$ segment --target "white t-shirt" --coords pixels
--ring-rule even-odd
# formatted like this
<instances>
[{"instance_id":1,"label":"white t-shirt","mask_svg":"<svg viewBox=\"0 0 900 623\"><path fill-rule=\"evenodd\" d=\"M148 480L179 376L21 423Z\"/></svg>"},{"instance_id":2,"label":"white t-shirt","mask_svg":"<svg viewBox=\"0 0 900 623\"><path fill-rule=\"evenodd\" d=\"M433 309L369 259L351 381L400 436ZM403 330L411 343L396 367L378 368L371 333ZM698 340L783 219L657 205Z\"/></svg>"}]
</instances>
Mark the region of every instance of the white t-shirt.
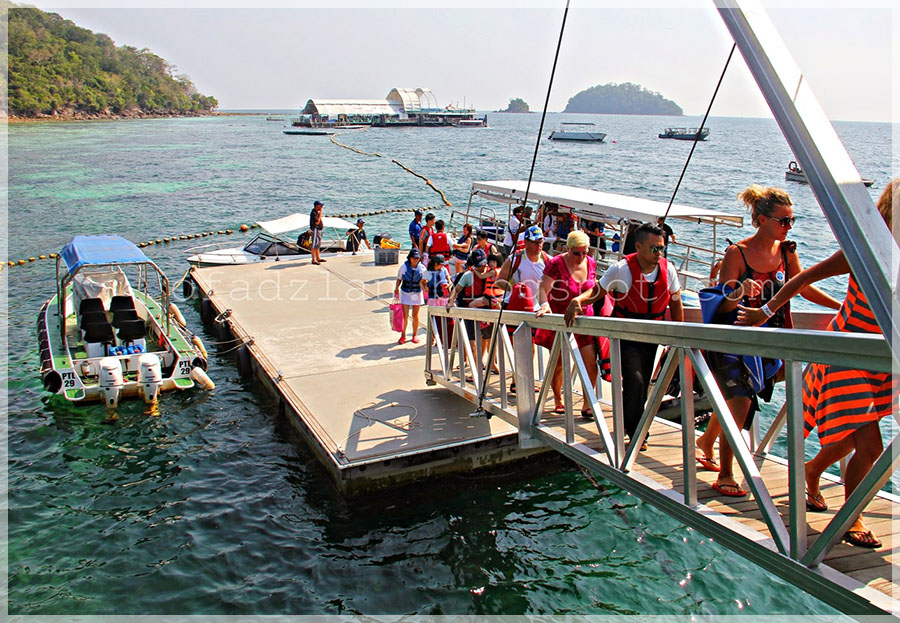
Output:
<instances>
[{"instance_id":1,"label":"white t-shirt","mask_svg":"<svg viewBox=\"0 0 900 623\"><path fill-rule=\"evenodd\" d=\"M545 263L543 253L540 253L537 262L533 262L528 258L527 254L522 254L522 259L517 269L511 276L511 281L517 284L524 283L528 285L532 293L534 304L534 312L540 307L538 303L538 294L545 267ZM504 296L504 301L508 302L512 292L507 290ZM515 266L515 255L513 255L511 261Z\"/></svg>"},{"instance_id":2,"label":"white t-shirt","mask_svg":"<svg viewBox=\"0 0 900 623\"><path fill-rule=\"evenodd\" d=\"M513 243L513 239L512 234L516 232L520 226L520 222L516 216L512 215L509 221L506 226L506 230L503 244L510 247Z\"/></svg>"},{"instance_id":3,"label":"white t-shirt","mask_svg":"<svg viewBox=\"0 0 900 623\"><path fill-rule=\"evenodd\" d=\"M557 240L556 231L556 222L554 216L547 214L544 219L543 226L544 242L551 244Z\"/></svg>"},{"instance_id":4,"label":"white t-shirt","mask_svg":"<svg viewBox=\"0 0 900 623\"><path fill-rule=\"evenodd\" d=\"M632 284L631 272L628 266L627 260L623 259L610 266L598 281L599 285L608 292L627 293ZM672 262L667 262L668 287L670 294L674 294L680 291L680 283L677 272ZM655 282L658 276L659 268L657 265L650 273L644 273L645 279L651 282Z\"/></svg>"}]
</instances>

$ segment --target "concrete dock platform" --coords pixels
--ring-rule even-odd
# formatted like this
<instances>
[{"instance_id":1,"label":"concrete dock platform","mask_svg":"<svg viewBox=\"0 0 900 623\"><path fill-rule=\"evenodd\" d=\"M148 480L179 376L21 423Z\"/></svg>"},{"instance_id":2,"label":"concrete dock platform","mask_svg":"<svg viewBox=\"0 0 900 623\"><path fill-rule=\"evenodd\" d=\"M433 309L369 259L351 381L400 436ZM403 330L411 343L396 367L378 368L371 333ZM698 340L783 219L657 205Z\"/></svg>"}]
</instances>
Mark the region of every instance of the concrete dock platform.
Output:
<instances>
[{"instance_id":1,"label":"concrete dock platform","mask_svg":"<svg viewBox=\"0 0 900 623\"><path fill-rule=\"evenodd\" d=\"M426 307L420 309L419 344L397 344L398 334L391 330L388 312L399 265L375 266L372 253L326 256L327 262L317 267L305 259L237 266L191 269L190 276L199 288L205 321L213 320L245 343L238 357L242 374L251 370L280 401L288 418L324 463L343 493L351 495L439 474L476 469L526 457L531 453L517 449L517 428L499 418L471 418L472 403L443 388L426 386L424 370Z\"/></svg>"}]
</instances>

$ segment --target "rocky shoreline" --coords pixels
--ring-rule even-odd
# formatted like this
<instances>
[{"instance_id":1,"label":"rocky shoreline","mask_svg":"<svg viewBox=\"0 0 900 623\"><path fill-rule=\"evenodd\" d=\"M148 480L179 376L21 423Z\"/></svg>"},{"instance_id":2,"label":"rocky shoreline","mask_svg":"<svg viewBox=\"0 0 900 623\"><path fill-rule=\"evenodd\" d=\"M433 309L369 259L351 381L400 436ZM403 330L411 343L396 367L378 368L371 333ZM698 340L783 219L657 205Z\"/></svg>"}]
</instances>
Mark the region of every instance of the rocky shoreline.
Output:
<instances>
[{"instance_id":1,"label":"rocky shoreline","mask_svg":"<svg viewBox=\"0 0 900 623\"><path fill-rule=\"evenodd\" d=\"M5 111L0 111L0 120L7 120L11 122L48 122L59 121L63 122L74 121L115 120L193 117L228 116L239 115L244 113L196 112L185 112L181 113L167 112L144 112L137 109L119 114L109 112L103 113L90 113L79 111L68 111L32 116L7 115Z\"/></svg>"}]
</instances>

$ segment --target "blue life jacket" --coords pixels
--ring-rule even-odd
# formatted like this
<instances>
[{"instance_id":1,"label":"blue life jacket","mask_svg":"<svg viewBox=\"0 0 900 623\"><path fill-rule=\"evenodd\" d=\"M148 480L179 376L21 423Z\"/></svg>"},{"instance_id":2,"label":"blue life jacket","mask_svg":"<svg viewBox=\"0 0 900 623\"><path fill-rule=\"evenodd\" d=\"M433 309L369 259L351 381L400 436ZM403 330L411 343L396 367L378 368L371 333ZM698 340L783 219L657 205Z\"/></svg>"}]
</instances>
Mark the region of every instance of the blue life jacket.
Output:
<instances>
[{"instance_id":1,"label":"blue life jacket","mask_svg":"<svg viewBox=\"0 0 900 623\"><path fill-rule=\"evenodd\" d=\"M431 299L441 298L447 296L441 287L442 284L449 286L449 282L444 271L443 270L436 272L432 271L428 278L428 298Z\"/></svg>"},{"instance_id":2,"label":"blue life jacket","mask_svg":"<svg viewBox=\"0 0 900 623\"><path fill-rule=\"evenodd\" d=\"M400 289L405 292L410 292L412 293L421 292L421 284L422 272L418 266L414 270L409 260L404 263L404 272L401 281Z\"/></svg>"}]
</instances>

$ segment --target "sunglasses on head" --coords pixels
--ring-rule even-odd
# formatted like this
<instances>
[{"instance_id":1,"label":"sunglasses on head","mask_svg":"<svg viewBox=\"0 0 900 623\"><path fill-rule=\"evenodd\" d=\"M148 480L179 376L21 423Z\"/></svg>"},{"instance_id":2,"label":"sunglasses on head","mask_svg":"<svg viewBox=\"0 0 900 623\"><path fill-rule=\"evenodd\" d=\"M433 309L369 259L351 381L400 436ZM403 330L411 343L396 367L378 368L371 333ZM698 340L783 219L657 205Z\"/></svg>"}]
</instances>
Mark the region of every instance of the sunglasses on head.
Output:
<instances>
[{"instance_id":1,"label":"sunglasses on head","mask_svg":"<svg viewBox=\"0 0 900 623\"><path fill-rule=\"evenodd\" d=\"M771 219L779 223L783 227L793 226L797 218L792 216L790 217L782 217L778 218L774 217L768 217Z\"/></svg>"}]
</instances>

